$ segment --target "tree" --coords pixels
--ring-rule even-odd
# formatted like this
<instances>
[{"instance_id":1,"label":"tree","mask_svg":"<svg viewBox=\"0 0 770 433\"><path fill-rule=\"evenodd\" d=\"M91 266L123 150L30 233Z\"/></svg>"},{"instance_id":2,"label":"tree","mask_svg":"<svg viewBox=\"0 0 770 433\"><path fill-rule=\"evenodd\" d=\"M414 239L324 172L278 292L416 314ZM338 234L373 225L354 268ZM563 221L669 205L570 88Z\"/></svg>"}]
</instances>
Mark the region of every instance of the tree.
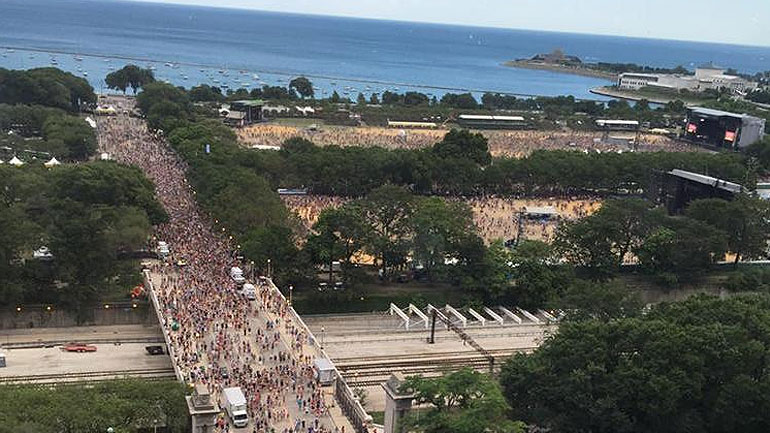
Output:
<instances>
[{"instance_id":1,"label":"tree","mask_svg":"<svg viewBox=\"0 0 770 433\"><path fill-rule=\"evenodd\" d=\"M662 219L662 212L650 210L648 202L638 199L626 199L624 200L610 200L604 203L601 209L594 214L581 220L563 225L557 234L556 246L561 255L571 262L587 269L596 277L603 278L621 266L629 253L636 249L644 239L650 228Z\"/></svg>"},{"instance_id":2,"label":"tree","mask_svg":"<svg viewBox=\"0 0 770 433\"><path fill-rule=\"evenodd\" d=\"M727 248L727 239L725 233L700 221L685 217L671 217L663 220L662 225L652 230L640 245L636 247L634 253L638 257L641 268L648 273L653 274L666 284L672 286L682 281L696 279L704 273L717 260L723 258Z\"/></svg>"},{"instance_id":3,"label":"tree","mask_svg":"<svg viewBox=\"0 0 770 433\"><path fill-rule=\"evenodd\" d=\"M405 418L401 427L404 431L423 433L524 433L524 424L511 421L507 416L508 407L498 385L495 380L479 372L466 368L459 371L450 373L438 378L427 379L420 376L408 377L400 389L404 392L413 393L415 397L415 403L430 405L426 412L409 416Z\"/></svg>"},{"instance_id":4,"label":"tree","mask_svg":"<svg viewBox=\"0 0 770 433\"><path fill-rule=\"evenodd\" d=\"M558 264L558 259L551 246L545 243L536 241L523 241L512 250L509 258L511 282L506 292L500 300L526 308L535 309L543 308L554 299L562 295L574 278L570 269L566 266Z\"/></svg>"},{"instance_id":5,"label":"tree","mask_svg":"<svg viewBox=\"0 0 770 433\"><path fill-rule=\"evenodd\" d=\"M72 116L52 116L47 119L43 125L43 136L48 140L61 142L68 151L66 158L72 160L84 160L95 153L97 146L94 130L87 125L82 119Z\"/></svg>"},{"instance_id":6,"label":"tree","mask_svg":"<svg viewBox=\"0 0 770 433\"><path fill-rule=\"evenodd\" d=\"M224 100L224 96L223 96L220 88L207 85L208 84L201 84L201 85L193 87L189 91L189 96L191 101L196 102L220 102ZM254 90L260 90L259 88ZM261 94L258 96L261 97ZM250 93L250 97L252 96Z\"/></svg>"},{"instance_id":7,"label":"tree","mask_svg":"<svg viewBox=\"0 0 770 433\"><path fill-rule=\"evenodd\" d=\"M368 196L358 202L363 220L367 226L368 234L365 247L368 253L377 258L384 276L388 274L388 268L404 264L409 247L409 240L410 234L409 219L413 211L413 197L407 190L396 186L386 185L372 191Z\"/></svg>"},{"instance_id":8,"label":"tree","mask_svg":"<svg viewBox=\"0 0 770 433\"><path fill-rule=\"evenodd\" d=\"M372 93L370 97L369 104L372 105L379 105L380 103L379 97L377 93Z\"/></svg>"},{"instance_id":9,"label":"tree","mask_svg":"<svg viewBox=\"0 0 770 433\"><path fill-rule=\"evenodd\" d=\"M291 80L289 84L289 89L297 92L303 99L308 98L312 98L314 95L314 90L311 82L305 77L299 77Z\"/></svg>"},{"instance_id":10,"label":"tree","mask_svg":"<svg viewBox=\"0 0 770 433\"><path fill-rule=\"evenodd\" d=\"M562 296L551 301L550 306L566 311L567 315L566 320L571 321L593 320L608 321L622 318L638 316L642 310L642 303L638 296L627 288L617 283L599 283L575 279L570 282L570 286Z\"/></svg>"},{"instance_id":11,"label":"tree","mask_svg":"<svg viewBox=\"0 0 770 433\"><path fill-rule=\"evenodd\" d=\"M441 99L441 104L449 107L461 109L474 109L478 108L478 103L475 99L471 93L456 94L446 93Z\"/></svg>"},{"instance_id":12,"label":"tree","mask_svg":"<svg viewBox=\"0 0 770 433\"><path fill-rule=\"evenodd\" d=\"M34 104L63 109L72 112L77 112L82 105L92 104L96 103L96 96L91 86L86 80L55 68L46 67L31 69L24 71L17 71L0 68L0 103L13 104Z\"/></svg>"},{"instance_id":13,"label":"tree","mask_svg":"<svg viewBox=\"0 0 770 433\"><path fill-rule=\"evenodd\" d=\"M735 256L734 261L735 265L743 257L755 258L764 257L767 251L767 243L770 232L770 208L766 201L744 195L739 195L732 201L727 201L716 199L697 200L690 203L686 211L687 216L706 223L727 234L727 247Z\"/></svg>"},{"instance_id":14,"label":"tree","mask_svg":"<svg viewBox=\"0 0 770 433\"><path fill-rule=\"evenodd\" d=\"M768 367L767 351L770 347L770 339L762 329L770 325L770 316L766 314L770 299L766 296L733 297L725 300L698 295L681 302L656 306L645 316L604 321L591 320L562 323L558 332L531 355L517 355L503 366L501 377L504 394L512 407L512 417L549 430L567 433L589 432L604 433L653 431L661 433L691 431L710 433L734 431L758 433L770 429L770 414L756 409L770 407L769 384L764 373Z\"/></svg>"},{"instance_id":15,"label":"tree","mask_svg":"<svg viewBox=\"0 0 770 433\"><path fill-rule=\"evenodd\" d=\"M473 221L472 211L467 204L459 202L450 202L438 197L420 199L415 201L414 211L410 218L411 230L413 234L413 259L429 273L437 267L443 266L447 259L458 259L460 252L460 244L469 233L473 233L477 231Z\"/></svg>"},{"instance_id":16,"label":"tree","mask_svg":"<svg viewBox=\"0 0 770 433\"><path fill-rule=\"evenodd\" d=\"M453 129L446 135L442 141L435 144L432 151L439 157L452 159L459 158L464 158L472 161L482 166L490 165L491 160L491 156L486 138L482 135L478 133L474 133L464 130L457 130Z\"/></svg>"},{"instance_id":17,"label":"tree","mask_svg":"<svg viewBox=\"0 0 770 433\"><path fill-rule=\"evenodd\" d=\"M128 87L131 87L134 94L136 94L137 90L143 87L147 84L151 83L155 81L154 74L151 69L144 69L132 64L128 64L122 68L108 74L105 78L105 82L109 88L120 90L124 93Z\"/></svg>"},{"instance_id":18,"label":"tree","mask_svg":"<svg viewBox=\"0 0 770 433\"><path fill-rule=\"evenodd\" d=\"M366 238L366 228L361 215L361 210L357 204L351 203L336 209L327 209L321 212L318 220L313 227L313 234L308 238L306 249L311 253L315 263L328 265L329 271L329 280L333 280L333 261L342 261L342 271L343 281L347 281L348 269L353 256L360 252L364 246Z\"/></svg>"},{"instance_id":19,"label":"tree","mask_svg":"<svg viewBox=\"0 0 770 433\"><path fill-rule=\"evenodd\" d=\"M357 104L362 107L367 105L367 101L365 96L363 93L359 93L357 100Z\"/></svg>"}]
</instances>

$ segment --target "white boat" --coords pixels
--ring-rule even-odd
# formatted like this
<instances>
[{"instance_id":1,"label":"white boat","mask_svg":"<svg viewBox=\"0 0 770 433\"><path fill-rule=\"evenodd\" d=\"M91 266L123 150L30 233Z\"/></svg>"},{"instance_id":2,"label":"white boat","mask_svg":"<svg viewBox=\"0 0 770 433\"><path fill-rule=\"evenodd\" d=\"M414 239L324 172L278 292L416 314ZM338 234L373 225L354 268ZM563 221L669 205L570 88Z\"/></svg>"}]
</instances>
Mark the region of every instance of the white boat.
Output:
<instances>
[{"instance_id":1,"label":"white boat","mask_svg":"<svg viewBox=\"0 0 770 433\"><path fill-rule=\"evenodd\" d=\"M79 56L74 56L74 58L73 56L74 60L79 62L83 60L83 58Z\"/></svg>"},{"instance_id":2,"label":"white boat","mask_svg":"<svg viewBox=\"0 0 770 433\"><path fill-rule=\"evenodd\" d=\"M88 72L86 71L84 71L83 74L84 76L88 76Z\"/></svg>"}]
</instances>

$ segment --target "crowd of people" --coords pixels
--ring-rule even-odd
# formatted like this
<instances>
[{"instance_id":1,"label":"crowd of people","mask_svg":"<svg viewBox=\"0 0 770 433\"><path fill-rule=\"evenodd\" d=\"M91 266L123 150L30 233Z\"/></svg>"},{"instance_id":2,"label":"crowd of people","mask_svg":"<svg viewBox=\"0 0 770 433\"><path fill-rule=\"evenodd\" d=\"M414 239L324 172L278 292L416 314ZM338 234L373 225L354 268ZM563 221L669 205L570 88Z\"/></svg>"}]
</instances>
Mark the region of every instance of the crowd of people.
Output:
<instances>
[{"instance_id":1,"label":"crowd of people","mask_svg":"<svg viewBox=\"0 0 770 433\"><path fill-rule=\"evenodd\" d=\"M521 199L491 196L456 198L468 204L472 209L475 224L479 231L479 235L487 244L499 239L505 241L518 237L520 219L523 220L522 238L549 242L553 240L558 226L561 222L582 218L595 212L601 205L601 201L597 199L575 197L542 199ZM288 209L296 215L307 232L317 221L322 211L327 208L337 208L348 200L341 197L307 195L305 196L282 196L282 200ZM558 215L552 218L523 218L519 218L521 212L529 208L553 207Z\"/></svg>"},{"instance_id":2,"label":"crowd of people","mask_svg":"<svg viewBox=\"0 0 770 433\"><path fill-rule=\"evenodd\" d=\"M442 129L433 130L415 129L406 130L378 127L356 127L324 126L320 128L306 128L267 123L235 129L240 142L249 147L256 146L269 146L280 147L288 138L299 137L307 139L320 146L335 145L353 147L380 147L390 149L420 149L430 147L443 138L447 131ZM640 134L638 141L634 146L625 143L621 140L610 139L599 132L527 131L483 131L482 133L488 140L490 151L493 156L522 158L537 150L571 150L592 152L647 151L698 151L698 147L679 142L660 135ZM637 139L633 134L618 133L610 135Z\"/></svg>"},{"instance_id":3,"label":"crowd of people","mask_svg":"<svg viewBox=\"0 0 770 433\"><path fill-rule=\"evenodd\" d=\"M158 297L165 328L172 342L174 360L188 384L204 384L218 400L224 387L240 386L247 397L250 417L250 432L313 433L345 432L345 425L337 427L327 411L327 398L315 378L312 364L317 350L306 331L291 319L286 301L269 281L250 275L259 287L257 301L249 301L239 293L238 287L228 274L231 266L241 265L222 228L217 228L196 206L194 191L185 178L185 164L160 138L152 134L142 120L120 115L116 117L98 119L98 133L101 150L120 162L139 166L155 184L157 196L169 215L169 222L156 228L156 241L165 241L171 248L170 256L150 266L155 293ZM218 419L218 431L228 431L230 427L223 412Z\"/></svg>"}]
</instances>

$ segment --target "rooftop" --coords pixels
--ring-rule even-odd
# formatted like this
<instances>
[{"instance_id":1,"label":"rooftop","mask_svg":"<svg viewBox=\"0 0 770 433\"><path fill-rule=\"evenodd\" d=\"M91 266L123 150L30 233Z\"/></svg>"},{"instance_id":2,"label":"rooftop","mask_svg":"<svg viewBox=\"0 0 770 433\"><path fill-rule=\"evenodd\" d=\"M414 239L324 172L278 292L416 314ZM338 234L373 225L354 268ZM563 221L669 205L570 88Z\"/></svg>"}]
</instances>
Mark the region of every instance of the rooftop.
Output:
<instances>
[{"instance_id":1,"label":"rooftop","mask_svg":"<svg viewBox=\"0 0 770 433\"><path fill-rule=\"evenodd\" d=\"M264 106L265 104L263 100L258 99L255 99L251 100L242 100L234 101L230 104L238 104L248 106Z\"/></svg>"},{"instance_id":2,"label":"rooftop","mask_svg":"<svg viewBox=\"0 0 770 433\"><path fill-rule=\"evenodd\" d=\"M735 194L740 193L743 189L742 185L701 174L686 171L678 169L674 169L668 173L677 177L721 189Z\"/></svg>"}]
</instances>

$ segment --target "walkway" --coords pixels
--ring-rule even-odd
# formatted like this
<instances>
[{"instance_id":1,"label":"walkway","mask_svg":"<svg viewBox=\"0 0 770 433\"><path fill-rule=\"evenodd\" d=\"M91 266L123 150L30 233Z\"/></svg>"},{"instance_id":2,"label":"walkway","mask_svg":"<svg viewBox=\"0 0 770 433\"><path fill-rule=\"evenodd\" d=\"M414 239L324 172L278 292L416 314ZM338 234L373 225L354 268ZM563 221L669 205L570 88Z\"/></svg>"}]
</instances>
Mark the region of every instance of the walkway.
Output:
<instances>
[{"instance_id":1,"label":"walkway","mask_svg":"<svg viewBox=\"0 0 770 433\"><path fill-rule=\"evenodd\" d=\"M330 391L321 388L313 378L312 364L316 351L306 332L290 320L286 303L269 280L259 285L260 299L250 302L237 292L237 288L227 275L230 267L238 264L224 229L214 227L211 220L198 209L192 188L185 178L185 164L162 140L149 132L143 120L122 116L98 119L99 151L108 153L119 162L136 165L154 182L157 196L169 215L169 222L156 228L154 242L162 240L170 244L171 256L166 262L152 265L151 271L155 293L160 303L163 330L169 335L175 354L173 359L188 384L204 384L217 397L222 387L240 386L247 396L252 423L245 431L307 432L311 428L318 432L353 431L346 418L330 415ZM110 97L108 103L131 110L134 102L129 98ZM173 265L182 258L188 266L180 267ZM221 432L230 428L223 417ZM339 414L335 407L331 413Z\"/></svg>"}]
</instances>

